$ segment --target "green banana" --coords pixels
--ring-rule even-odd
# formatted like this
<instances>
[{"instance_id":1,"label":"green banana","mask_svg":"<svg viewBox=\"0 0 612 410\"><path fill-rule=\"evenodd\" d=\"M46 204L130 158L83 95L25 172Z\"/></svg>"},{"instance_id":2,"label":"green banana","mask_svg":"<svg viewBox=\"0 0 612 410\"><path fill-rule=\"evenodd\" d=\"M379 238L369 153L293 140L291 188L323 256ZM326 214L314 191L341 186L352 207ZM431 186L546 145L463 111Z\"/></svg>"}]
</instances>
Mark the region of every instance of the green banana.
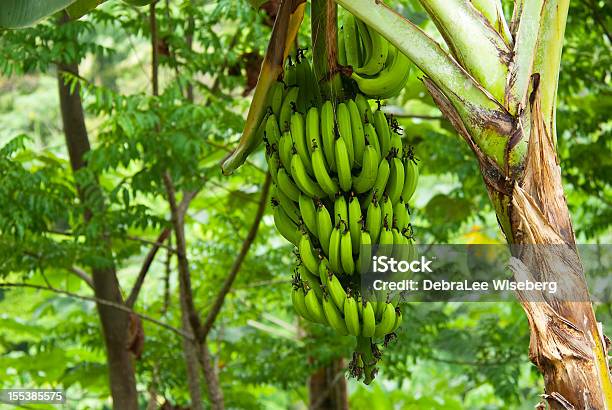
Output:
<instances>
[{"instance_id":1,"label":"green banana","mask_svg":"<svg viewBox=\"0 0 612 410\"><path fill-rule=\"evenodd\" d=\"M315 147L322 147L322 144L320 134L320 125L319 110L315 107L309 108L306 118L306 137L308 145L309 151L312 154L314 151Z\"/></svg>"},{"instance_id":2,"label":"green banana","mask_svg":"<svg viewBox=\"0 0 612 410\"><path fill-rule=\"evenodd\" d=\"M368 145L363 153L362 168L358 176L354 177L353 180L352 187L355 192L359 194L367 192L374 187L377 178L379 165L376 151L372 146Z\"/></svg>"},{"instance_id":3,"label":"green banana","mask_svg":"<svg viewBox=\"0 0 612 410\"><path fill-rule=\"evenodd\" d=\"M289 217L283 209L279 206L275 206L273 215L275 224L278 230L283 237L296 246L298 246L300 242L301 237L301 233L299 228Z\"/></svg>"},{"instance_id":4,"label":"green banana","mask_svg":"<svg viewBox=\"0 0 612 410\"><path fill-rule=\"evenodd\" d=\"M325 164L324 154L321 148L318 147L313 150L312 156L312 163L314 175L319 185L324 192L330 197L334 197L339 191L339 187L336 181L332 179L328 172L327 167Z\"/></svg>"},{"instance_id":5,"label":"green banana","mask_svg":"<svg viewBox=\"0 0 612 410\"><path fill-rule=\"evenodd\" d=\"M370 203L375 194L379 198L381 198L385 191L386 186L389 178L390 172L390 166L388 160L382 160L379 165L376 180L372 189L366 198L366 200L362 206Z\"/></svg>"},{"instance_id":6,"label":"green banana","mask_svg":"<svg viewBox=\"0 0 612 410\"><path fill-rule=\"evenodd\" d=\"M302 161L308 174L313 175L312 165L310 159L310 151L308 147L311 144L307 143L304 123L304 119L301 113L297 112L291 116L290 130L292 138L294 142L294 146Z\"/></svg>"},{"instance_id":7,"label":"green banana","mask_svg":"<svg viewBox=\"0 0 612 410\"><path fill-rule=\"evenodd\" d=\"M322 98L320 88L313 69L308 58L303 58L304 69L305 75L306 85L305 85L309 92L305 102L307 107L320 107L322 103Z\"/></svg>"},{"instance_id":8,"label":"green banana","mask_svg":"<svg viewBox=\"0 0 612 410\"><path fill-rule=\"evenodd\" d=\"M403 260L403 253L402 253L404 249L403 244L404 237L397 228L392 228L391 230L393 238L393 245L392 256L395 260L399 261Z\"/></svg>"},{"instance_id":9,"label":"green banana","mask_svg":"<svg viewBox=\"0 0 612 410\"><path fill-rule=\"evenodd\" d=\"M370 236L373 243L377 243L381 231L382 223L382 211L377 199L376 194L369 205L367 209L366 218L366 229Z\"/></svg>"},{"instance_id":10,"label":"green banana","mask_svg":"<svg viewBox=\"0 0 612 410\"><path fill-rule=\"evenodd\" d=\"M346 103L350 116L351 127L352 135L352 140L354 148L354 160L357 165L362 166L362 160L364 152L365 146L365 137L363 125L359 109L357 105L354 100L348 100Z\"/></svg>"},{"instance_id":11,"label":"green banana","mask_svg":"<svg viewBox=\"0 0 612 410\"><path fill-rule=\"evenodd\" d=\"M311 273L314 272L318 273L319 265L319 258L315 254L310 238L309 234L303 234L300 240L298 247L302 263Z\"/></svg>"},{"instance_id":12,"label":"green banana","mask_svg":"<svg viewBox=\"0 0 612 410\"><path fill-rule=\"evenodd\" d=\"M335 331L341 335L347 335L348 331L344 319L335 304L331 297L327 296L323 298L323 310L327 320L329 324Z\"/></svg>"},{"instance_id":13,"label":"green banana","mask_svg":"<svg viewBox=\"0 0 612 410\"><path fill-rule=\"evenodd\" d=\"M267 118L266 122L265 131L265 135L267 139L269 144L276 144L279 140L281 136L280 130L278 126L277 118L275 114L270 114Z\"/></svg>"},{"instance_id":14,"label":"green banana","mask_svg":"<svg viewBox=\"0 0 612 410\"><path fill-rule=\"evenodd\" d=\"M390 176L388 182L386 186L386 193L393 204L397 203L402 195L404 187L405 173L404 167L401 160L395 157L390 160Z\"/></svg>"},{"instance_id":15,"label":"green banana","mask_svg":"<svg viewBox=\"0 0 612 410\"><path fill-rule=\"evenodd\" d=\"M307 171L301 158L298 154L294 154L291 161L291 173L296 184L302 192L313 198L321 198L325 196L325 194L321 189L317 183L309 176ZM299 201L299 195L298 198Z\"/></svg>"},{"instance_id":16,"label":"green banana","mask_svg":"<svg viewBox=\"0 0 612 410\"><path fill-rule=\"evenodd\" d=\"M373 114L369 103L366 97L362 93L357 93L354 100L359 109L360 114L360 118L363 123L373 123Z\"/></svg>"},{"instance_id":17,"label":"green banana","mask_svg":"<svg viewBox=\"0 0 612 410\"><path fill-rule=\"evenodd\" d=\"M393 211L394 221L394 226L397 227L400 232L406 228L410 224L411 218L405 203L401 200L394 205Z\"/></svg>"},{"instance_id":18,"label":"green banana","mask_svg":"<svg viewBox=\"0 0 612 410\"><path fill-rule=\"evenodd\" d=\"M334 109L331 101L325 101L321 109L321 125L320 129L322 138L323 150L326 161L332 171L336 171L335 150L335 120Z\"/></svg>"},{"instance_id":19,"label":"green banana","mask_svg":"<svg viewBox=\"0 0 612 410\"><path fill-rule=\"evenodd\" d=\"M289 170L291 166L291 160L293 153L292 154L293 148L293 140L289 132L285 132L281 137L278 143L279 156L282 164L285 169Z\"/></svg>"},{"instance_id":20,"label":"green banana","mask_svg":"<svg viewBox=\"0 0 612 410\"><path fill-rule=\"evenodd\" d=\"M336 163L339 182L340 187L343 191L347 192L351 190L352 181L351 168L347 148L345 142L341 137L335 141L335 149Z\"/></svg>"},{"instance_id":21,"label":"green banana","mask_svg":"<svg viewBox=\"0 0 612 410\"><path fill-rule=\"evenodd\" d=\"M406 204L410 200L416 189L418 181L419 173L419 169L417 164L411 153L410 153L404 163L405 173L405 181L404 188L402 192L402 198Z\"/></svg>"},{"instance_id":22,"label":"green banana","mask_svg":"<svg viewBox=\"0 0 612 410\"><path fill-rule=\"evenodd\" d=\"M350 234L351 236L352 252L357 255L359 252L360 242L362 223L362 216L361 207L358 199L354 195L349 199L348 210L348 217Z\"/></svg>"},{"instance_id":23,"label":"green banana","mask_svg":"<svg viewBox=\"0 0 612 410\"><path fill-rule=\"evenodd\" d=\"M285 93L285 86L282 82L278 81L272 85L272 89L270 92L270 106L275 117L277 118L279 117L282 105L284 93Z\"/></svg>"},{"instance_id":24,"label":"green banana","mask_svg":"<svg viewBox=\"0 0 612 410\"><path fill-rule=\"evenodd\" d=\"M359 266L357 270L358 273L365 273L369 268L372 261L372 242L371 237L368 231L362 228L360 235L360 245L358 263L359 261Z\"/></svg>"},{"instance_id":25,"label":"green banana","mask_svg":"<svg viewBox=\"0 0 612 410\"><path fill-rule=\"evenodd\" d=\"M297 101L300 91L298 87L290 87L287 92L283 101L279 117L279 126L282 132L290 130L290 126L291 118L293 113L297 108Z\"/></svg>"},{"instance_id":26,"label":"green banana","mask_svg":"<svg viewBox=\"0 0 612 410\"><path fill-rule=\"evenodd\" d=\"M309 289L313 290L320 300L323 296L323 292L321 288L321 285L319 281L319 277L310 272L303 264L299 264L297 268L297 272L299 276L303 283L307 284Z\"/></svg>"},{"instance_id":27,"label":"green banana","mask_svg":"<svg viewBox=\"0 0 612 410\"><path fill-rule=\"evenodd\" d=\"M297 80L296 65L294 64L291 56L288 56L287 61L287 66L284 73L284 80L288 88L289 87L293 87L297 85Z\"/></svg>"},{"instance_id":28,"label":"green banana","mask_svg":"<svg viewBox=\"0 0 612 410\"><path fill-rule=\"evenodd\" d=\"M277 178L278 171L281 164L279 154L278 152L274 152L269 155L269 157L267 154L268 171L270 174L274 185L278 185Z\"/></svg>"},{"instance_id":29,"label":"green banana","mask_svg":"<svg viewBox=\"0 0 612 410\"><path fill-rule=\"evenodd\" d=\"M364 131L366 142L370 145L374 147L377 153L378 162L380 162L383 158L381 149L380 144L380 140L372 123L370 122L364 125Z\"/></svg>"},{"instance_id":30,"label":"green banana","mask_svg":"<svg viewBox=\"0 0 612 410\"><path fill-rule=\"evenodd\" d=\"M341 264L341 240L342 234L340 229L337 225L336 227L334 227L330 236L328 258L329 256L329 262L333 272L338 274L343 272Z\"/></svg>"},{"instance_id":31,"label":"green banana","mask_svg":"<svg viewBox=\"0 0 612 410\"><path fill-rule=\"evenodd\" d=\"M310 88L307 84L306 75L307 65L303 62L308 60L305 58L299 58L301 52L302 51L298 50L298 55L296 67L296 79L297 85L300 89L300 90L297 102L297 111L301 112L305 112L306 105L308 100L309 100Z\"/></svg>"},{"instance_id":32,"label":"green banana","mask_svg":"<svg viewBox=\"0 0 612 410\"><path fill-rule=\"evenodd\" d=\"M354 336L359 336L360 332L360 324L358 312L357 302L352 296L348 296L345 300L343 309L344 313L344 317L347 329L349 333Z\"/></svg>"},{"instance_id":33,"label":"green banana","mask_svg":"<svg viewBox=\"0 0 612 410\"><path fill-rule=\"evenodd\" d=\"M313 199L304 194L300 194L299 201L299 212L304 223L309 231L316 237L318 237L317 220L317 215L315 205Z\"/></svg>"},{"instance_id":34,"label":"green banana","mask_svg":"<svg viewBox=\"0 0 612 410\"><path fill-rule=\"evenodd\" d=\"M394 241L393 233L391 229L387 227L382 227L379 240L379 249L378 247L379 256L384 255L388 256L392 256Z\"/></svg>"},{"instance_id":35,"label":"green banana","mask_svg":"<svg viewBox=\"0 0 612 410\"><path fill-rule=\"evenodd\" d=\"M309 313L306 307L305 302L304 290L300 287L296 288L294 287L291 294L292 303L297 314L306 319L310 321L314 321L314 319Z\"/></svg>"},{"instance_id":36,"label":"green banana","mask_svg":"<svg viewBox=\"0 0 612 410\"><path fill-rule=\"evenodd\" d=\"M346 14L343 23L343 31L346 56L346 64L353 67L359 66L360 54L360 40L355 18L350 14Z\"/></svg>"},{"instance_id":37,"label":"green banana","mask_svg":"<svg viewBox=\"0 0 612 410\"><path fill-rule=\"evenodd\" d=\"M305 304L308 312L313 318L317 323L327 324L327 320L323 311L321 303L316 295L316 293L311 290L306 294L305 299Z\"/></svg>"},{"instance_id":38,"label":"green banana","mask_svg":"<svg viewBox=\"0 0 612 410\"><path fill-rule=\"evenodd\" d=\"M381 150L381 155L383 158L387 157L391 147L391 139L388 121L386 116L382 110L379 109L374 112L374 126L377 134L379 138L379 142Z\"/></svg>"},{"instance_id":39,"label":"green banana","mask_svg":"<svg viewBox=\"0 0 612 410\"><path fill-rule=\"evenodd\" d=\"M280 168L277 175L278 184L278 188L288 197L294 202L298 202L299 200L300 191L289 175L284 168Z\"/></svg>"},{"instance_id":40,"label":"green banana","mask_svg":"<svg viewBox=\"0 0 612 410\"><path fill-rule=\"evenodd\" d=\"M342 195L338 195L335 200L334 205L334 216L335 220L334 224L337 226L343 223L348 223L348 206L345 197Z\"/></svg>"},{"instance_id":41,"label":"green banana","mask_svg":"<svg viewBox=\"0 0 612 410\"><path fill-rule=\"evenodd\" d=\"M327 258L323 258L320 263L319 266L319 276L320 282L323 286L327 287L328 285L328 278L330 270L331 269Z\"/></svg>"},{"instance_id":42,"label":"green banana","mask_svg":"<svg viewBox=\"0 0 612 410\"><path fill-rule=\"evenodd\" d=\"M358 29L359 33L363 40L367 52L366 55L366 60L362 66L354 68L354 72L362 75L373 76L379 73L385 66L388 55L388 49L389 43L373 29L361 21L357 20Z\"/></svg>"},{"instance_id":43,"label":"green banana","mask_svg":"<svg viewBox=\"0 0 612 410\"><path fill-rule=\"evenodd\" d=\"M361 334L364 337L373 337L375 332L376 325L375 316L374 310L372 305L368 300L363 308L362 319L363 324Z\"/></svg>"},{"instance_id":44,"label":"green banana","mask_svg":"<svg viewBox=\"0 0 612 410\"><path fill-rule=\"evenodd\" d=\"M369 96L382 99L389 98L399 94L408 80L410 72L410 61L405 55L398 51L395 47L390 47L389 54L384 69L375 76L370 78L362 76L355 72L350 77L355 80L361 92Z\"/></svg>"},{"instance_id":45,"label":"green banana","mask_svg":"<svg viewBox=\"0 0 612 410\"><path fill-rule=\"evenodd\" d=\"M355 265L352 254L352 244L350 231L347 226L341 236L341 245L340 254L342 270L348 275L352 275L355 270Z\"/></svg>"},{"instance_id":46,"label":"green banana","mask_svg":"<svg viewBox=\"0 0 612 410\"><path fill-rule=\"evenodd\" d=\"M328 291L337 308L342 310L343 308L347 294L336 276L333 273L328 276Z\"/></svg>"},{"instance_id":47,"label":"green banana","mask_svg":"<svg viewBox=\"0 0 612 410\"><path fill-rule=\"evenodd\" d=\"M283 192L275 186L272 191L272 198L277 200L280 205L290 218L298 225L300 224L301 216L300 211L293 201L290 200Z\"/></svg>"},{"instance_id":48,"label":"green banana","mask_svg":"<svg viewBox=\"0 0 612 410\"><path fill-rule=\"evenodd\" d=\"M382 318L379 324L376 325L374 337L382 337L391 332L392 332L396 319L395 307L391 303L387 303L382 314Z\"/></svg>"},{"instance_id":49,"label":"green banana","mask_svg":"<svg viewBox=\"0 0 612 410\"><path fill-rule=\"evenodd\" d=\"M331 253L329 248L330 242L330 237L332 233L333 227L331 217L327 209L322 202L318 202L317 207L317 229L319 241L324 252L328 255Z\"/></svg>"},{"instance_id":50,"label":"green banana","mask_svg":"<svg viewBox=\"0 0 612 410\"><path fill-rule=\"evenodd\" d=\"M379 322L382 318L383 313L386 307L386 296L387 298L386 292L382 291L377 291L375 292L376 300L377 300L375 306L373 302L373 306L375 309L375 316Z\"/></svg>"},{"instance_id":51,"label":"green banana","mask_svg":"<svg viewBox=\"0 0 612 410\"><path fill-rule=\"evenodd\" d=\"M352 133L351 117L347 105L344 103L340 103L337 107L336 115L337 119L337 125L338 131L340 138L344 140L348 155L349 159L349 165L351 169L354 165L355 161L354 148Z\"/></svg>"},{"instance_id":52,"label":"green banana","mask_svg":"<svg viewBox=\"0 0 612 410\"><path fill-rule=\"evenodd\" d=\"M398 158L402 158L403 156L403 146L402 142L401 135L395 131L391 131L391 149Z\"/></svg>"}]
</instances>

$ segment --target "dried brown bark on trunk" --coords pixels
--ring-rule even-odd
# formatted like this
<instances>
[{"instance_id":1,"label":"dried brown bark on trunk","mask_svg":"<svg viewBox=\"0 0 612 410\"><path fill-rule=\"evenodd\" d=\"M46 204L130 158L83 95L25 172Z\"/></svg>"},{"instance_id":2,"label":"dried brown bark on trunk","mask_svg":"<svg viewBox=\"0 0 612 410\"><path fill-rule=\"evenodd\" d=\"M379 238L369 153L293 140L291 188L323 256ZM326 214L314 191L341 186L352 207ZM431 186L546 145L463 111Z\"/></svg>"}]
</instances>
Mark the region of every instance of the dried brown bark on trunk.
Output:
<instances>
[{"instance_id":1,"label":"dried brown bark on trunk","mask_svg":"<svg viewBox=\"0 0 612 410\"><path fill-rule=\"evenodd\" d=\"M113 401L113 408L123 410L136 410L138 406L134 369L128 348L128 326L129 322L128 313L116 309L112 307L98 303L97 308L101 323L106 350L109 373L110 388ZM84 156L90 149L90 145L84 119L84 115L78 85L72 93L63 78L64 71L78 76L78 65L74 63L60 63L58 69L59 97L65 137L71 164L74 172L85 166ZM93 268L92 273L95 297L117 303L123 303L122 297L114 267L104 268ZM95 210L87 210L85 216L88 220ZM79 190L82 201L86 201L83 190Z\"/></svg>"},{"instance_id":2,"label":"dried brown bark on trunk","mask_svg":"<svg viewBox=\"0 0 612 410\"><path fill-rule=\"evenodd\" d=\"M534 74L533 89L529 106L520 121L514 121L513 127L505 132L509 139L524 138L528 140L528 153L522 169L501 169L484 156L475 143L452 104L429 79L424 80L437 105L476 154L484 180L506 238L513 247L513 258L510 265L516 280L555 281L568 292L556 294L544 292L516 292L528 318L531 330L530 357L544 376L545 388L544 398L552 410L578 409L604 410L612 408L612 387L607 357L607 349L601 328L597 321L591 304L581 261L577 253L575 239L563 189L553 133L542 116L538 88L539 76ZM509 121L501 117L496 127L499 131L507 129Z\"/></svg>"},{"instance_id":3,"label":"dried brown bark on trunk","mask_svg":"<svg viewBox=\"0 0 612 410\"><path fill-rule=\"evenodd\" d=\"M333 361L326 366L319 369L309 377L309 410L349 410L348 402L347 385L345 375L346 367L343 359L340 358Z\"/></svg>"},{"instance_id":4,"label":"dried brown bark on trunk","mask_svg":"<svg viewBox=\"0 0 612 410\"><path fill-rule=\"evenodd\" d=\"M581 261L576 249L575 239L561 180L561 174L553 137L542 117L536 80L531 102L531 132L529 138L529 147L523 180L514 186L509 214L514 243L522 246L516 248L515 256L510 265L515 277L520 280L545 281L557 281L562 291L557 295L546 293L518 292L519 299L528 317L531 330L530 357L544 375L546 399L552 409L607 409L611 407L610 373L607 367L607 350L602 331L597 321L591 304ZM531 246L535 244L548 246Z\"/></svg>"}]
</instances>

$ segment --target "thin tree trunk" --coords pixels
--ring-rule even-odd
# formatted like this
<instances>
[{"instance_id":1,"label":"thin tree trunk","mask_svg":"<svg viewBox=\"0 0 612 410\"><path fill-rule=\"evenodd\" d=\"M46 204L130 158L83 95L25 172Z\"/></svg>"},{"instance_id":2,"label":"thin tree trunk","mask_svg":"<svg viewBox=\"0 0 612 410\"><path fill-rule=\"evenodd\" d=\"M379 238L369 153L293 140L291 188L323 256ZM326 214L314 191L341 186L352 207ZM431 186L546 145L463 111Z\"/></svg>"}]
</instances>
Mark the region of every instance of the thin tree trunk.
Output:
<instances>
[{"instance_id":1,"label":"thin tree trunk","mask_svg":"<svg viewBox=\"0 0 612 410\"><path fill-rule=\"evenodd\" d=\"M205 341L199 345L200 353L200 361L206 381L206 385L209 399L211 403L211 408L214 410L223 410L225 409L223 392L220 385L218 372L215 368L207 342Z\"/></svg>"},{"instance_id":2,"label":"thin tree trunk","mask_svg":"<svg viewBox=\"0 0 612 410\"><path fill-rule=\"evenodd\" d=\"M345 364L343 359L340 358L333 361L326 366L319 369L309 377L309 410L349 410L348 402L347 385L345 375Z\"/></svg>"},{"instance_id":3,"label":"thin tree trunk","mask_svg":"<svg viewBox=\"0 0 612 410\"><path fill-rule=\"evenodd\" d=\"M110 388L113 401L113 408L120 410L134 410L138 409L135 375L130 353L127 348L128 344L128 314L108 306L97 303L97 308L101 323L106 350L109 373ZM58 71L59 97L65 137L71 164L73 171L77 171L85 166L85 154L91 149L86 128L79 87L75 87L74 92L70 92L70 86L64 81L63 72L78 75L78 65L74 63L59 63ZM114 267L106 268L93 268L92 275L95 297L102 299L123 304L122 296ZM81 201L86 203L87 199L82 189L79 189ZM86 220L90 219L94 209L88 209L85 216Z\"/></svg>"},{"instance_id":4,"label":"thin tree trunk","mask_svg":"<svg viewBox=\"0 0 612 410\"><path fill-rule=\"evenodd\" d=\"M200 375L200 367L199 363L197 342L183 338L183 352L186 366L187 378L191 401L191 410L203 410L202 401ZM181 309L182 329L188 333L193 334L192 328L189 322L187 309L183 300L185 291L181 285L180 287Z\"/></svg>"}]
</instances>

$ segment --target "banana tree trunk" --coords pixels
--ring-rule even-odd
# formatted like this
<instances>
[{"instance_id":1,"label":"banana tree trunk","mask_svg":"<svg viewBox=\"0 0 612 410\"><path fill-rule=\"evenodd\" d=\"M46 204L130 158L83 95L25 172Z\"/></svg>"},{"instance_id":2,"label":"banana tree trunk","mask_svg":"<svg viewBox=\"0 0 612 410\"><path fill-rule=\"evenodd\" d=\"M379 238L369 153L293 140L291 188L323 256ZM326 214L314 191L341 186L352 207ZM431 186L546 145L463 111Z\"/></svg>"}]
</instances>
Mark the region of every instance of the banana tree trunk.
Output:
<instances>
[{"instance_id":1,"label":"banana tree trunk","mask_svg":"<svg viewBox=\"0 0 612 410\"><path fill-rule=\"evenodd\" d=\"M345 369L345 363L343 359L339 358L331 362L326 366L319 369L309 377L309 410L348 410L348 399L346 378L344 377Z\"/></svg>"},{"instance_id":2,"label":"banana tree trunk","mask_svg":"<svg viewBox=\"0 0 612 410\"><path fill-rule=\"evenodd\" d=\"M543 374L545 385L544 397L551 409L612 409L612 390L605 338L593 311L581 262L577 252L573 229L564 194L556 148L555 105L562 46L569 0L516 0L511 24L506 24L499 0L420 0L441 33L451 52L446 51L418 27L377 0L335 0L341 5L378 31L416 64L427 75L422 79L438 106L475 154L501 229L511 247L513 255L510 266L516 280L555 281L563 291L553 294L538 292L516 292L528 318L531 331L530 358Z\"/></svg>"}]
</instances>

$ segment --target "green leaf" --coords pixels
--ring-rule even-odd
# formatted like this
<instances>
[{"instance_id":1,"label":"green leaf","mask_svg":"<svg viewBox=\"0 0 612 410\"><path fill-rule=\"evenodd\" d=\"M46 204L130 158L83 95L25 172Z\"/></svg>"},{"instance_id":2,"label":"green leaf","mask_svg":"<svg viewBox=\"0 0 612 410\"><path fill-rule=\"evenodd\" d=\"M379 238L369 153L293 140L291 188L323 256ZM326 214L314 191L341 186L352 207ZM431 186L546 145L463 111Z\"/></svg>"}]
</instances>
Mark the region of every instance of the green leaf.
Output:
<instances>
[{"instance_id":1,"label":"green leaf","mask_svg":"<svg viewBox=\"0 0 612 410\"><path fill-rule=\"evenodd\" d=\"M78 0L68 7L66 11L71 19L77 19L88 13L107 0Z\"/></svg>"},{"instance_id":2,"label":"green leaf","mask_svg":"<svg viewBox=\"0 0 612 410\"><path fill-rule=\"evenodd\" d=\"M283 71L283 64L296 37L304 16L305 6L305 0L296 0L292 2L283 2L280 7L259 76L243 132L240 140L234 151L229 154L223 162L221 166L224 174L229 175L246 161L248 155L256 149L261 143L261 135L257 131L266 111L268 95L272 85Z\"/></svg>"},{"instance_id":3,"label":"green leaf","mask_svg":"<svg viewBox=\"0 0 612 410\"><path fill-rule=\"evenodd\" d=\"M44 1L36 0L2 0L0 3L0 27L5 28L20 28L32 25L44 18L53 14L71 5L76 0L48 0Z\"/></svg>"}]
</instances>

